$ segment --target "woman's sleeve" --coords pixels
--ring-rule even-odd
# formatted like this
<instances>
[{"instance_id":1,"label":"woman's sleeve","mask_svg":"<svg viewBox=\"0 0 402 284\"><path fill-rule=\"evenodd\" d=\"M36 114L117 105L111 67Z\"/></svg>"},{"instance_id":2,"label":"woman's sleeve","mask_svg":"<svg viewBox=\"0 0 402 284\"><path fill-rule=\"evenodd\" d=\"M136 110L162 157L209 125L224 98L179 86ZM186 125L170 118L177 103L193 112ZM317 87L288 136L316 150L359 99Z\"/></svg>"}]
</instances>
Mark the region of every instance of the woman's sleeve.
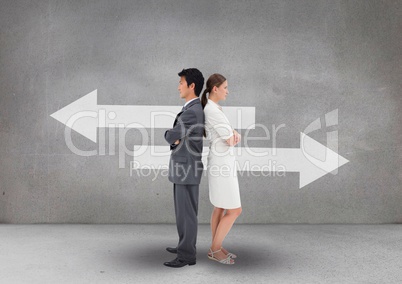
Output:
<instances>
[{"instance_id":1,"label":"woman's sleeve","mask_svg":"<svg viewBox=\"0 0 402 284\"><path fill-rule=\"evenodd\" d=\"M225 140L229 139L233 135L233 129L229 123L223 112L219 110L215 110L217 111L211 111L209 116L208 117L208 121L212 128L213 127L220 137Z\"/></svg>"}]
</instances>

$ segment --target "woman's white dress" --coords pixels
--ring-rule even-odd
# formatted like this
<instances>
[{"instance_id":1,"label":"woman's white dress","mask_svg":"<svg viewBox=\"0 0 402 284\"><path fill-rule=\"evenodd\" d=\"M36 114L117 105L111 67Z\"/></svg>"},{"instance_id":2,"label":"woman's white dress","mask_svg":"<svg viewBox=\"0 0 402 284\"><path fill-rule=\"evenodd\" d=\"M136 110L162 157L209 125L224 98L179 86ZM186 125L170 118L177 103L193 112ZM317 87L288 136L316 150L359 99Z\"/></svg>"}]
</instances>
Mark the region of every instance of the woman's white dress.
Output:
<instances>
[{"instance_id":1,"label":"woman's white dress","mask_svg":"<svg viewBox=\"0 0 402 284\"><path fill-rule=\"evenodd\" d=\"M211 203L216 207L227 209L233 209L241 207L240 197L235 154L234 147L230 147L225 141L233 135L233 130L227 118L218 104L209 99L204 109L205 119L205 127L207 135L211 140L207 165L207 171L209 187L209 195Z\"/></svg>"}]
</instances>

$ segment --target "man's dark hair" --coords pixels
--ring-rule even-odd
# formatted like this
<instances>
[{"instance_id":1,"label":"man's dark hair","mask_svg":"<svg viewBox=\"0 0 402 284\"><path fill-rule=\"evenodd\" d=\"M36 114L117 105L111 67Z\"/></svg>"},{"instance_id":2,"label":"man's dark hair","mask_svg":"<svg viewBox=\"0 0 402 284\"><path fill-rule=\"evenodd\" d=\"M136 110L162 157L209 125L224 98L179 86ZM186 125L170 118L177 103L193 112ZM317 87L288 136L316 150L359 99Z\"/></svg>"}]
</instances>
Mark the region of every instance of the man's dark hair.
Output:
<instances>
[{"instance_id":1,"label":"man's dark hair","mask_svg":"<svg viewBox=\"0 0 402 284\"><path fill-rule=\"evenodd\" d=\"M188 69L184 69L179 73L177 74L181 77L184 76L188 87L193 83L195 84L195 89L194 87L195 94L198 98L199 97L203 88L204 82L204 78L202 74L198 69L194 68L190 68Z\"/></svg>"}]
</instances>

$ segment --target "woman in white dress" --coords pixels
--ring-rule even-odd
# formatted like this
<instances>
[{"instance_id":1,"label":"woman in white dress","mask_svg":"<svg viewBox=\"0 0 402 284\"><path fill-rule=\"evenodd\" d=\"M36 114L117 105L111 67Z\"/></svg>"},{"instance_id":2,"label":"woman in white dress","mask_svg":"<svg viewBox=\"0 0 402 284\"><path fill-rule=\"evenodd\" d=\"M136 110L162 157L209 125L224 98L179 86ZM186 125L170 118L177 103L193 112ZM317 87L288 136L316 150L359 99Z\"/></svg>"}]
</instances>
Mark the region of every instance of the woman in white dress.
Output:
<instances>
[{"instance_id":1,"label":"woman in white dress","mask_svg":"<svg viewBox=\"0 0 402 284\"><path fill-rule=\"evenodd\" d=\"M218 103L226 98L228 94L228 86L226 78L219 74L212 74L206 82L206 88L201 98L201 103L204 108L206 136L210 138L210 148L208 156L208 161L207 170L209 186L209 194L210 200L214 207L211 217L212 244L208 256L210 258L224 264L234 264L235 255L222 247L223 241L230 230L233 224L242 211L240 197L234 151L234 146L240 142L241 137L239 133L233 129Z\"/></svg>"}]
</instances>

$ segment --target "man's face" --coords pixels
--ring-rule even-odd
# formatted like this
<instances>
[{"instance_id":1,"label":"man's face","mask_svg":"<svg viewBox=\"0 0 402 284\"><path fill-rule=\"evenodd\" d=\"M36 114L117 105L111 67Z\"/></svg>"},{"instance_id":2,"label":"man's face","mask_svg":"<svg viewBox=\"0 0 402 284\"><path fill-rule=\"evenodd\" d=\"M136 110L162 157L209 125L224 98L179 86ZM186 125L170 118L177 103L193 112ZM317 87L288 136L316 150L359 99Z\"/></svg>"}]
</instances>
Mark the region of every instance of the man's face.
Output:
<instances>
[{"instance_id":1,"label":"man's face","mask_svg":"<svg viewBox=\"0 0 402 284\"><path fill-rule=\"evenodd\" d=\"M185 98L192 94L194 91L194 83L190 84L190 86L187 86L187 83L184 76L183 75L180 79L179 83L178 88L180 94L180 98Z\"/></svg>"}]
</instances>

